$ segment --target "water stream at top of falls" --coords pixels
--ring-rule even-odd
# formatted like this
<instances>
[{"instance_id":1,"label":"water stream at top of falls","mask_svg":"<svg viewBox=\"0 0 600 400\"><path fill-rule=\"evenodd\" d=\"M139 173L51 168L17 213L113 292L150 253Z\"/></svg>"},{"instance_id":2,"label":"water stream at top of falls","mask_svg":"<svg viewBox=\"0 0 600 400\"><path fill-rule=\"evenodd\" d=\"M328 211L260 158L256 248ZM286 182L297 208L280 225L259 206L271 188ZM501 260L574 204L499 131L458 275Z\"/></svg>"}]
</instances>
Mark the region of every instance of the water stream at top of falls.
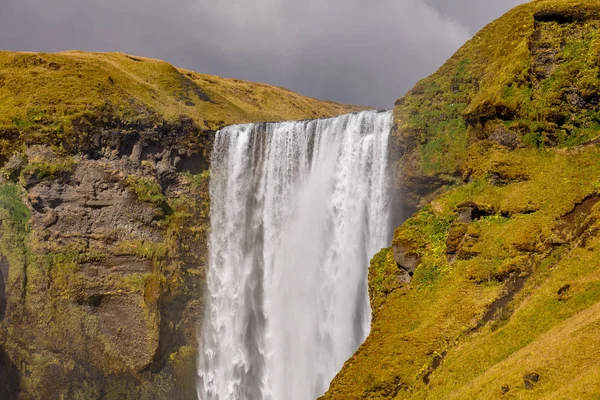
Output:
<instances>
[{"instance_id":1,"label":"water stream at top of falls","mask_svg":"<svg viewBox=\"0 0 600 400\"><path fill-rule=\"evenodd\" d=\"M201 400L308 400L317 398L326 391L331 380L369 334L371 313L367 285L369 259L390 240L390 208L388 158L388 140L392 125L392 112L365 111L335 118L306 121L238 125L227 127L217 133L211 159L211 231L209 241L208 295L200 341L198 372L198 395Z\"/></svg>"}]
</instances>

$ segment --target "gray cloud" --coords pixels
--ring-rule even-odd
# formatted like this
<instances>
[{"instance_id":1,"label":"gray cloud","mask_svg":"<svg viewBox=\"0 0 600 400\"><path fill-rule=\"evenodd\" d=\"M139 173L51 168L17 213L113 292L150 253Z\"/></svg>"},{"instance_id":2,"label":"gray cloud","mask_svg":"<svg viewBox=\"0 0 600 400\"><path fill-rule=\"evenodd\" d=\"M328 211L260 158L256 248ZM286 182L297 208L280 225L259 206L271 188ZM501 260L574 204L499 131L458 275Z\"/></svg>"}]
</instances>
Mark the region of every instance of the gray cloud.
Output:
<instances>
[{"instance_id":1,"label":"gray cloud","mask_svg":"<svg viewBox=\"0 0 600 400\"><path fill-rule=\"evenodd\" d=\"M119 51L166 60L176 65L201 72L264 82L285 87L309 96L351 103L387 108L419 79L433 72L463 43L482 26L524 0L499 0L492 2L477 0L380 0L376 2L360 0L68 0L0 0L0 48L13 50L56 51L75 49L94 51Z\"/></svg>"}]
</instances>

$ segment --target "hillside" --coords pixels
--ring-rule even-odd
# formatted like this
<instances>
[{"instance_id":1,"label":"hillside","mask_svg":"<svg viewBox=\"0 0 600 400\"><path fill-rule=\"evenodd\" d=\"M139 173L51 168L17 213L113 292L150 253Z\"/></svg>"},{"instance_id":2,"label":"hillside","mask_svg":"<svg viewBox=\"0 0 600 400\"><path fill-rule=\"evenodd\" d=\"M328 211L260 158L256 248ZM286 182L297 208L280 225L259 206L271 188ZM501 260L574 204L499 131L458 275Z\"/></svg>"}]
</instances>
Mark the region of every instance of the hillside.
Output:
<instances>
[{"instance_id":1,"label":"hillside","mask_svg":"<svg viewBox=\"0 0 600 400\"><path fill-rule=\"evenodd\" d=\"M191 120L200 130L214 130L226 125L237 123L304 119L333 116L366 108L334 103L308 98L279 87L203 74L177 68L163 61L117 53L88 53L76 51L52 54L42 53L20 53L0 51L0 155L6 155L22 144L52 144L69 148L76 146L86 125L133 128L148 127L164 124L176 124L183 118Z\"/></svg>"},{"instance_id":2,"label":"hillside","mask_svg":"<svg viewBox=\"0 0 600 400\"><path fill-rule=\"evenodd\" d=\"M274 86L204 75L175 68L165 62L119 54L81 53L40 54L0 52L0 399L196 399L197 334L203 311L209 223L209 162L215 130L223 125L256 121L303 119L339 115L361 108L310 99Z\"/></svg>"},{"instance_id":3,"label":"hillside","mask_svg":"<svg viewBox=\"0 0 600 400\"><path fill-rule=\"evenodd\" d=\"M385 399L598 398L600 391L598 375L600 283L599 222L600 212L600 149L597 144L600 133L600 2L540 0L518 7L486 27L454 55L438 72L420 82L396 104L396 183L405 196L407 214L419 210L397 230L390 248L382 250L371 262L369 287L373 312L372 333L338 375L323 399Z\"/></svg>"}]
</instances>

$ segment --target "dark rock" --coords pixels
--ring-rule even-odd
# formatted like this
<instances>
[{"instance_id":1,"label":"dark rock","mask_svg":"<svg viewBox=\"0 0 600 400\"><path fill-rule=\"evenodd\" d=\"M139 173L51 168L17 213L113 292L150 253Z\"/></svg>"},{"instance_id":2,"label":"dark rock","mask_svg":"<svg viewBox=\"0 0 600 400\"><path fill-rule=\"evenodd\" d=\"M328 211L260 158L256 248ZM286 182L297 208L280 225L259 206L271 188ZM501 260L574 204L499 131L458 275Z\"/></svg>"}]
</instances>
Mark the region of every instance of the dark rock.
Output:
<instances>
[{"instance_id":1,"label":"dark rock","mask_svg":"<svg viewBox=\"0 0 600 400\"><path fill-rule=\"evenodd\" d=\"M407 276L409 282L420 262L420 259L418 255L415 251L413 243L405 242L404 241L399 243L394 243L393 248L394 258L397 265Z\"/></svg>"},{"instance_id":2,"label":"dark rock","mask_svg":"<svg viewBox=\"0 0 600 400\"><path fill-rule=\"evenodd\" d=\"M557 293L558 295L562 295L569 291L569 290L571 287L570 283L560 288Z\"/></svg>"},{"instance_id":3,"label":"dark rock","mask_svg":"<svg viewBox=\"0 0 600 400\"><path fill-rule=\"evenodd\" d=\"M488 140L499 144L511 150L515 149L520 145L519 140L516 134L508 130L503 126L498 126L488 138Z\"/></svg>"},{"instance_id":4,"label":"dark rock","mask_svg":"<svg viewBox=\"0 0 600 400\"><path fill-rule=\"evenodd\" d=\"M20 398L20 374L16 366L5 352L4 348L0 344L0 399L7 400L16 400Z\"/></svg>"},{"instance_id":5,"label":"dark rock","mask_svg":"<svg viewBox=\"0 0 600 400\"><path fill-rule=\"evenodd\" d=\"M447 351L444 351L440 354L436 355L433 359L431 364L428 369L423 373L422 379L423 383L424 383L428 385L430 382L430 378L433 373L436 370L440 367L447 354Z\"/></svg>"},{"instance_id":6,"label":"dark rock","mask_svg":"<svg viewBox=\"0 0 600 400\"><path fill-rule=\"evenodd\" d=\"M503 385L501 388L501 392L503 395L506 394L510 391L510 387L507 385Z\"/></svg>"},{"instance_id":7,"label":"dark rock","mask_svg":"<svg viewBox=\"0 0 600 400\"><path fill-rule=\"evenodd\" d=\"M4 257L0 257L0 322L3 322L6 312L7 305L6 292L6 285L8 278L8 271L9 267L8 260Z\"/></svg>"},{"instance_id":8,"label":"dark rock","mask_svg":"<svg viewBox=\"0 0 600 400\"><path fill-rule=\"evenodd\" d=\"M539 374L535 373L529 373L523 376L524 381L524 385L527 390L531 390L534 389L536 382L537 384L540 378Z\"/></svg>"},{"instance_id":9,"label":"dark rock","mask_svg":"<svg viewBox=\"0 0 600 400\"><path fill-rule=\"evenodd\" d=\"M563 100L572 106L580 109L587 108L588 104L584 98L579 93L576 88L570 88L563 93Z\"/></svg>"},{"instance_id":10,"label":"dark rock","mask_svg":"<svg viewBox=\"0 0 600 400\"><path fill-rule=\"evenodd\" d=\"M486 205L479 205L471 201L470 201L457 205L456 209L459 214L459 222L467 223L473 220L478 220L486 216L493 215L494 213L493 209Z\"/></svg>"},{"instance_id":11,"label":"dark rock","mask_svg":"<svg viewBox=\"0 0 600 400\"><path fill-rule=\"evenodd\" d=\"M534 14L534 20L537 22L556 22L560 24L565 24L572 23L575 21L582 21L586 19L586 15L582 12L577 10L557 10L549 9L539 11Z\"/></svg>"},{"instance_id":12,"label":"dark rock","mask_svg":"<svg viewBox=\"0 0 600 400\"><path fill-rule=\"evenodd\" d=\"M396 100L394 104L396 106L400 106L404 104L405 100L405 98L403 97L401 98Z\"/></svg>"},{"instance_id":13,"label":"dark rock","mask_svg":"<svg viewBox=\"0 0 600 400\"><path fill-rule=\"evenodd\" d=\"M566 284L558 290L557 294L558 296L558 300L561 301L566 301L570 298L569 293L571 286L570 284Z\"/></svg>"}]
</instances>

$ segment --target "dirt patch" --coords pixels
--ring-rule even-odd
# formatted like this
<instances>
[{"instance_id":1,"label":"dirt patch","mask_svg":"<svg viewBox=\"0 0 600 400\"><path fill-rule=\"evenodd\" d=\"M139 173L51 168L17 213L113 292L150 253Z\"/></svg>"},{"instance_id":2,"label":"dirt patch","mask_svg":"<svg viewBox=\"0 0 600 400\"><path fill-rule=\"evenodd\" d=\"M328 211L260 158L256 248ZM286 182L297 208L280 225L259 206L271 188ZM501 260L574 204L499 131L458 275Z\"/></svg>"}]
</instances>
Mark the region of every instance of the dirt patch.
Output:
<instances>
[{"instance_id":1,"label":"dirt patch","mask_svg":"<svg viewBox=\"0 0 600 400\"><path fill-rule=\"evenodd\" d=\"M422 377L422 381L426 384L429 384L431 375L436 369L440 367L443 361L447 354L446 350L440 354L435 356L432 361L431 365L429 367L425 372Z\"/></svg>"},{"instance_id":2,"label":"dirt patch","mask_svg":"<svg viewBox=\"0 0 600 400\"><path fill-rule=\"evenodd\" d=\"M562 239L567 240L577 239L581 237L595 221L593 218L589 218L593 207L600 201L600 195L595 194L588 197L581 202L575 205L574 209L561 218L557 230Z\"/></svg>"}]
</instances>

